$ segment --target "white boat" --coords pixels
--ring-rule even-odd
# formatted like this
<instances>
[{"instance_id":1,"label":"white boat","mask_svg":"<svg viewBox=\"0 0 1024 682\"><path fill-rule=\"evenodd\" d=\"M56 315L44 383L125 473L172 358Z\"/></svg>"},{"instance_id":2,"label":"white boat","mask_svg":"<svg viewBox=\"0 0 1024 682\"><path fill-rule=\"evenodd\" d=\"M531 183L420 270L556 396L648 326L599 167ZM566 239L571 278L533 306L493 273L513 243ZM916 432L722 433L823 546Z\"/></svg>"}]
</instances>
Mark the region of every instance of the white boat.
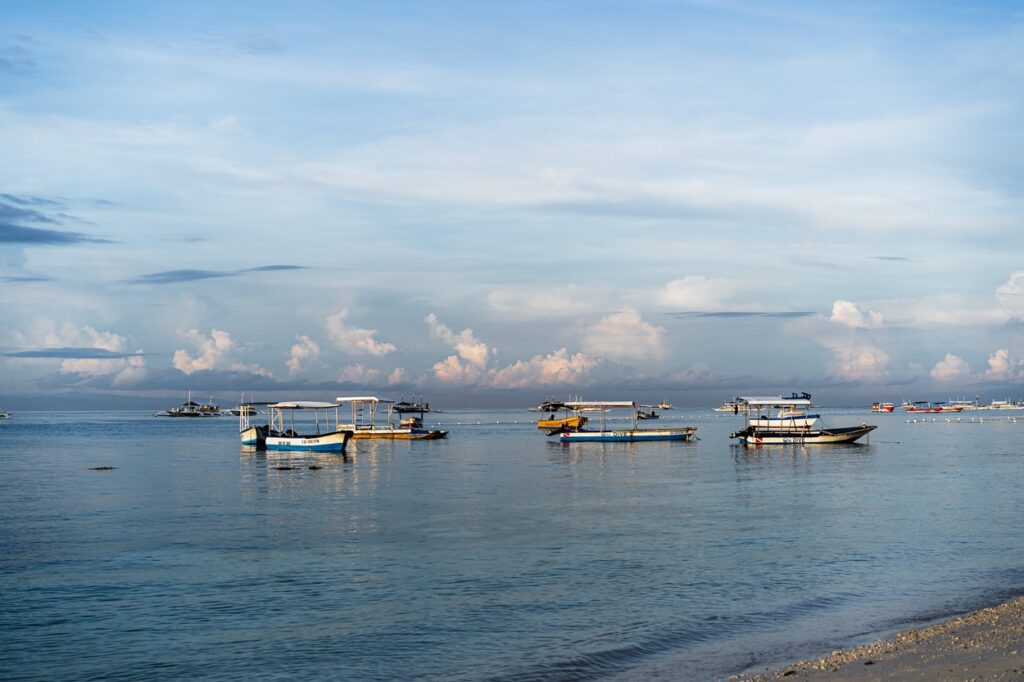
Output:
<instances>
[{"instance_id":1,"label":"white boat","mask_svg":"<svg viewBox=\"0 0 1024 682\"><path fill-rule=\"evenodd\" d=\"M1017 402L1008 400L994 400L988 405L987 409L992 410L1024 410L1024 403Z\"/></svg>"},{"instance_id":2,"label":"white boat","mask_svg":"<svg viewBox=\"0 0 1024 682\"><path fill-rule=\"evenodd\" d=\"M155 413L153 417L190 418L205 418L222 416L226 413L220 411L219 407L212 403L212 396L210 402L205 404L197 403L191 400L191 392L189 391L187 401L177 407Z\"/></svg>"},{"instance_id":3,"label":"white boat","mask_svg":"<svg viewBox=\"0 0 1024 682\"><path fill-rule=\"evenodd\" d=\"M677 428L651 429L637 429L638 407L634 401L570 401L565 403L568 409L578 413L600 413L600 428L596 430L581 429L577 430L554 430L549 435L558 435L561 443L593 442L634 442L657 441L686 441L692 438L697 429L692 426ZM608 429L606 416L608 412L616 409L629 409L631 413L631 428L619 429Z\"/></svg>"},{"instance_id":4,"label":"white boat","mask_svg":"<svg viewBox=\"0 0 1024 682\"><path fill-rule=\"evenodd\" d=\"M956 399L948 401L947 404L955 410L958 411L976 411L985 408L980 404L980 400L977 396L972 402L966 399Z\"/></svg>"},{"instance_id":5,"label":"white boat","mask_svg":"<svg viewBox=\"0 0 1024 682\"><path fill-rule=\"evenodd\" d=\"M339 405L334 403L305 401L276 402L267 406L270 418L264 438L266 450L275 451L332 452L344 453L346 446L352 435L352 430L338 425ZM312 413L313 425L307 419L305 424L299 422L297 431L296 414ZM245 445L246 435L243 431L242 440Z\"/></svg>"},{"instance_id":6,"label":"white boat","mask_svg":"<svg viewBox=\"0 0 1024 682\"><path fill-rule=\"evenodd\" d=\"M865 424L854 427L832 428L814 428L813 424L808 426L797 426L785 424L786 420L793 419L793 413L800 413L807 419L813 416L817 422L819 415L805 414L812 405L810 395L805 393L798 395L794 393L791 397L772 396L737 397L737 403L746 406L745 425L742 430L730 434L730 438L735 438L743 445L804 444L802 445L820 444L852 443L878 427ZM759 423L763 419L766 425Z\"/></svg>"},{"instance_id":7,"label":"white boat","mask_svg":"<svg viewBox=\"0 0 1024 682\"><path fill-rule=\"evenodd\" d=\"M11 415L7 412L0 412L0 419L9 419Z\"/></svg>"},{"instance_id":8,"label":"white boat","mask_svg":"<svg viewBox=\"0 0 1024 682\"><path fill-rule=\"evenodd\" d=\"M659 403L656 407L663 410L670 410L675 409L674 405L665 398Z\"/></svg>"},{"instance_id":9,"label":"white boat","mask_svg":"<svg viewBox=\"0 0 1024 682\"><path fill-rule=\"evenodd\" d=\"M427 429L423 427L423 416L429 409L429 404L420 401L414 409L411 403L405 403L400 412L396 407L394 400L382 399L372 396L336 397L337 404L351 404L352 422L343 426L351 430L355 439L427 440L447 438L448 430ZM395 424L395 415L400 415L398 425ZM415 416L403 417L411 413ZM382 423L378 423L379 416Z\"/></svg>"},{"instance_id":10,"label":"white boat","mask_svg":"<svg viewBox=\"0 0 1024 682\"><path fill-rule=\"evenodd\" d=\"M820 420L820 415L795 412L783 413L777 416L758 415L749 419L747 424L761 428L776 428L807 429L811 427Z\"/></svg>"},{"instance_id":11,"label":"white boat","mask_svg":"<svg viewBox=\"0 0 1024 682\"><path fill-rule=\"evenodd\" d=\"M722 405L713 409L713 411L718 412L738 413L746 411L747 407L746 405L741 405L733 401L727 401Z\"/></svg>"}]
</instances>

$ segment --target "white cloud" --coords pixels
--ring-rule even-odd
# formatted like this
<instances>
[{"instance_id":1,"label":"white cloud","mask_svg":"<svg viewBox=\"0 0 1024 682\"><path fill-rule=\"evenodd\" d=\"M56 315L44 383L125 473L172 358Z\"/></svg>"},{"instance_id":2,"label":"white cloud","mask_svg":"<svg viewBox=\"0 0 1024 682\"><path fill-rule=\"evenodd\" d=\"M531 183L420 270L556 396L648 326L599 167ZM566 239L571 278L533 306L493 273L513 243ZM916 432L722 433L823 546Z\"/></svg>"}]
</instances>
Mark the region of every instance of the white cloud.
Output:
<instances>
[{"instance_id":1,"label":"white cloud","mask_svg":"<svg viewBox=\"0 0 1024 682\"><path fill-rule=\"evenodd\" d=\"M998 349L992 353L987 360L989 367L982 375L982 379L989 381L1001 381L1024 380L1024 369L1021 362L1013 360L1010 356L1008 349Z\"/></svg>"},{"instance_id":2,"label":"white cloud","mask_svg":"<svg viewBox=\"0 0 1024 682\"><path fill-rule=\"evenodd\" d=\"M518 286L504 287L492 291L487 297L488 306L505 318L524 319L540 319L555 318L564 319L571 316L579 316L595 309L602 296L591 290L585 295L574 285L564 285L552 284L544 287Z\"/></svg>"},{"instance_id":3,"label":"white cloud","mask_svg":"<svg viewBox=\"0 0 1024 682\"><path fill-rule=\"evenodd\" d=\"M584 341L584 350L592 355L614 359L630 359L659 358L664 355L665 329L644 321L637 310L626 310L608 315L586 330Z\"/></svg>"},{"instance_id":4,"label":"white cloud","mask_svg":"<svg viewBox=\"0 0 1024 682\"><path fill-rule=\"evenodd\" d=\"M830 321L839 324L855 329L864 328L877 328L883 325L883 314L870 310L862 312L854 302L843 300L836 300L833 305Z\"/></svg>"},{"instance_id":5,"label":"white cloud","mask_svg":"<svg viewBox=\"0 0 1024 682\"><path fill-rule=\"evenodd\" d=\"M597 365L596 361L582 353L569 355L565 347L545 356L537 355L527 361L519 361L495 372L491 380L491 386L497 388L524 388L529 386L578 382Z\"/></svg>"},{"instance_id":6,"label":"white cloud","mask_svg":"<svg viewBox=\"0 0 1024 682\"><path fill-rule=\"evenodd\" d=\"M836 377L846 381L869 383L877 382L885 378L888 374L889 355L882 349L872 344L849 339L822 340L822 344L834 352L834 358L829 367L829 371Z\"/></svg>"},{"instance_id":7,"label":"white cloud","mask_svg":"<svg viewBox=\"0 0 1024 682\"><path fill-rule=\"evenodd\" d=\"M456 353L433 365L435 376L444 383L466 384L478 382L484 377L490 357L494 355L494 350L475 336L472 329L467 328L456 334L439 320L435 314L431 313L425 319L433 337L441 340L454 349Z\"/></svg>"},{"instance_id":8,"label":"white cloud","mask_svg":"<svg viewBox=\"0 0 1024 682\"><path fill-rule=\"evenodd\" d=\"M727 302L746 289L745 285L738 280L722 278L710 278L702 276L686 276L667 283L658 295L659 302L678 311L719 311L737 307Z\"/></svg>"},{"instance_id":9,"label":"white cloud","mask_svg":"<svg viewBox=\"0 0 1024 682\"><path fill-rule=\"evenodd\" d=\"M331 341L340 349L353 354L367 354L377 357L381 357L396 350L396 346L392 343L377 341L377 329L364 329L345 325L348 310L344 309L326 318L326 324L328 335Z\"/></svg>"},{"instance_id":10,"label":"white cloud","mask_svg":"<svg viewBox=\"0 0 1024 682\"><path fill-rule=\"evenodd\" d=\"M307 335L296 336L297 343L292 346L290 352L290 357L286 362L290 376L302 372L304 363L316 362L320 356L320 346Z\"/></svg>"},{"instance_id":11,"label":"white cloud","mask_svg":"<svg viewBox=\"0 0 1024 682\"><path fill-rule=\"evenodd\" d=\"M393 385L405 383L408 379L408 373L403 367L396 367L388 376L387 381L389 385Z\"/></svg>"},{"instance_id":12,"label":"white cloud","mask_svg":"<svg viewBox=\"0 0 1024 682\"><path fill-rule=\"evenodd\" d=\"M377 369L364 367L362 364L353 364L342 368L337 377L337 381L358 384L371 384L377 381L381 375L381 371Z\"/></svg>"},{"instance_id":13,"label":"white cloud","mask_svg":"<svg viewBox=\"0 0 1024 682\"><path fill-rule=\"evenodd\" d=\"M17 346L41 349L52 348L83 348L103 350L115 353L129 353L129 341L127 337L113 332L98 330L88 325L79 326L69 321L62 324L59 328L49 321L43 321L35 331L27 333L15 332L13 337ZM147 369L141 349L136 349L137 356L122 358L99 359L87 358L66 358L61 360L60 371L66 374L78 374L88 376L99 376L116 375L111 383L121 386L129 386L145 376ZM15 361L42 364L51 361L46 359L19 359Z\"/></svg>"},{"instance_id":14,"label":"white cloud","mask_svg":"<svg viewBox=\"0 0 1024 682\"><path fill-rule=\"evenodd\" d=\"M1018 316L1024 315L1024 271L1018 271L1011 274L1010 278L996 289L996 296L997 300L1011 315Z\"/></svg>"},{"instance_id":15,"label":"white cloud","mask_svg":"<svg viewBox=\"0 0 1024 682\"><path fill-rule=\"evenodd\" d=\"M176 369L188 375L198 371L209 370L221 370L244 371L266 376L270 376L269 372L256 364L246 364L236 361L233 357L238 347L227 331L212 329L209 337L204 336L199 330L193 329L183 334L195 347L197 352L194 356L184 349L176 350L173 356L173 364Z\"/></svg>"},{"instance_id":16,"label":"white cloud","mask_svg":"<svg viewBox=\"0 0 1024 682\"><path fill-rule=\"evenodd\" d=\"M933 367L930 372L930 376L936 381L942 383L947 383L962 382L971 378L969 369L965 361L961 358L953 354L947 353L944 358Z\"/></svg>"}]
</instances>

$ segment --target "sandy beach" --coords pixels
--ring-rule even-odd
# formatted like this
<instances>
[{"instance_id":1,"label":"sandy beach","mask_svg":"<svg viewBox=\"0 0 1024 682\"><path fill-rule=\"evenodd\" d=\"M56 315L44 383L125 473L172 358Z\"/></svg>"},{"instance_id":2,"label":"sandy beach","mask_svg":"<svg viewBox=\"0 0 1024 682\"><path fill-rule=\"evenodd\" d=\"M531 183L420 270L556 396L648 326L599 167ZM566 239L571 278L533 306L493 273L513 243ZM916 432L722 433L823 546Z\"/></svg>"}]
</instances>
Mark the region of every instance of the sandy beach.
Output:
<instances>
[{"instance_id":1,"label":"sandy beach","mask_svg":"<svg viewBox=\"0 0 1024 682\"><path fill-rule=\"evenodd\" d=\"M1024 680L1024 596L994 607L984 609L927 627L900 632L892 638L853 648L835 651L823 657L799 662L768 673L752 673L734 676L728 679L746 682L765 682L777 680L854 680L863 681L886 680Z\"/></svg>"}]
</instances>

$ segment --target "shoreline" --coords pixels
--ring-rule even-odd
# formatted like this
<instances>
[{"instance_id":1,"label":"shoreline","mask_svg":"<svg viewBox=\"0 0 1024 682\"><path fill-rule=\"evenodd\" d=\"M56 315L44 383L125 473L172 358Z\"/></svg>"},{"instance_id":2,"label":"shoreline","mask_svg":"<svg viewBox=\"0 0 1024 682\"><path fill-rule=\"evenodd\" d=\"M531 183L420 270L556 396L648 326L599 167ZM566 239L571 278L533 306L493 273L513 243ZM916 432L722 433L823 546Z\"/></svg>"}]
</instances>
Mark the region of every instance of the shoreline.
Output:
<instances>
[{"instance_id":1,"label":"shoreline","mask_svg":"<svg viewBox=\"0 0 1024 682\"><path fill-rule=\"evenodd\" d=\"M864 681L889 680L1024 680L1024 595L1000 604L951 618L929 626L901 631L891 637L865 645L834 651L827 655L794 663L769 672L748 672L732 675L727 679L739 682L773 682L777 680L833 680Z\"/></svg>"}]
</instances>

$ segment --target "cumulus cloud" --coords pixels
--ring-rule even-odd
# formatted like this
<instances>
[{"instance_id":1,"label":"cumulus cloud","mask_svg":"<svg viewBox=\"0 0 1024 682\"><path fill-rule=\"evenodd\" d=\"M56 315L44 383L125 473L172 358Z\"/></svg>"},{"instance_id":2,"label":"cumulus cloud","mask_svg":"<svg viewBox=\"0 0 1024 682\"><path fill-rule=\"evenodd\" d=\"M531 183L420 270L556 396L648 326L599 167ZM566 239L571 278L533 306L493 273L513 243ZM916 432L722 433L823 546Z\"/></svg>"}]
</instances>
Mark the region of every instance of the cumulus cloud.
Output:
<instances>
[{"instance_id":1,"label":"cumulus cloud","mask_svg":"<svg viewBox=\"0 0 1024 682\"><path fill-rule=\"evenodd\" d=\"M743 283L737 280L722 278L710 278L702 276L685 276L685 277L668 282L659 293L658 298L663 305L682 311L718 311L729 307L727 301L743 291L746 287Z\"/></svg>"},{"instance_id":2,"label":"cumulus cloud","mask_svg":"<svg viewBox=\"0 0 1024 682\"><path fill-rule=\"evenodd\" d=\"M364 367L362 364L354 364L343 367L337 376L337 381L341 382L366 385L376 382L381 377L381 371L377 369Z\"/></svg>"},{"instance_id":3,"label":"cumulus cloud","mask_svg":"<svg viewBox=\"0 0 1024 682\"><path fill-rule=\"evenodd\" d=\"M853 302L844 300L836 300L833 305L831 315L829 319L831 322L855 329L879 328L884 323L882 314L871 310L863 311Z\"/></svg>"},{"instance_id":4,"label":"cumulus cloud","mask_svg":"<svg viewBox=\"0 0 1024 682\"><path fill-rule=\"evenodd\" d=\"M14 338L18 346L30 346L31 350L14 353L7 353L8 357L40 359L61 359L60 372L67 374L75 374L93 377L113 375L112 383L122 386L131 385L143 377L146 371L145 360L140 349L129 353L129 338L114 332L98 330L88 325L79 326L69 321L57 328L52 322L45 322L35 332L25 333L16 332Z\"/></svg>"},{"instance_id":5,"label":"cumulus cloud","mask_svg":"<svg viewBox=\"0 0 1024 682\"><path fill-rule=\"evenodd\" d=\"M1010 278L996 289L996 297L999 303L1010 312L1011 315L1018 316L1024 314L1024 271L1018 271L1011 274Z\"/></svg>"},{"instance_id":6,"label":"cumulus cloud","mask_svg":"<svg viewBox=\"0 0 1024 682\"><path fill-rule=\"evenodd\" d=\"M661 327L653 325L643 320L641 315L638 311L630 309L605 316L595 324L587 329L584 338L584 350L592 355L614 359L630 359L659 358L664 355L665 330Z\"/></svg>"},{"instance_id":7,"label":"cumulus cloud","mask_svg":"<svg viewBox=\"0 0 1024 682\"><path fill-rule=\"evenodd\" d=\"M834 357L829 366L829 370L832 375L842 380L861 383L873 383L884 379L888 374L889 355L879 347L869 343L853 339L832 339L823 341L824 345L834 353Z\"/></svg>"},{"instance_id":8,"label":"cumulus cloud","mask_svg":"<svg viewBox=\"0 0 1024 682\"><path fill-rule=\"evenodd\" d=\"M435 314L431 313L425 319L432 336L450 346L456 353L433 365L435 376L444 383L466 384L478 382L485 376L490 358L494 355L495 350L476 337L472 329L466 328L457 334L439 320Z\"/></svg>"},{"instance_id":9,"label":"cumulus cloud","mask_svg":"<svg viewBox=\"0 0 1024 682\"><path fill-rule=\"evenodd\" d=\"M366 329L350 326L345 323L348 314L348 310L344 309L326 318L326 324L328 336L332 342L340 349L353 354L365 354L377 357L381 357L396 350L396 346L391 343L378 341L376 337L378 332L376 329Z\"/></svg>"},{"instance_id":10,"label":"cumulus cloud","mask_svg":"<svg viewBox=\"0 0 1024 682\"><path fill-rule=\"evenodd\" d=\"M1013 360L1010 356L1008 349L998 349L989 356L987 360L989 367L982 375L982 379L989 381L1001 381L1024 380L1024 369L1021 362Z\"/></svg>"},{"instance_id":11,"label":"cumulus cloud","mask_svg":"<svg viewBox=\"0 0 1024 682\"><path fill-rule=\"evenodd\" d=\"M947 383L962 382L970 378L970 372L967 363L960 357L950 353L947 353L944 358L940 361L931 369L930 374L933 380L942 383Z\"/></svg>"},{"instance_id":12,"label":"cumulus cloud","mask_svg":"<svg viewBox=\"0 0 1024 682\"><path fill-rule=\"evenodd\" d=\"M389 385L393 385L402 384L408 381L407 371L401 367L396 367L388 376L387 381Z\"/></svg>"},{"instance_id":13,"label":"cumulus cloud","mask_svg":"<svg viewBox=\"0 0 1024 682\"><path fill-rule=\"evenodd\" d=\"M524 388L529 386L578 382L597 365L596 361L582 353L570 355L565 347L546 355L537 355L527 361L519 361L495 372L491 380L491 386L497 388Z\"/></svg>"},{"instance_id":14,"label":"cumulus cloud","mask_svg":"<svg viewBox=\"0 0 1024 682\"><path fill-rule=\"evenodd\" d=\"M300 373L304 369L303 365L315 362L320 358L320 346L307 335L296 336L297 343L292 346L290 352L290 356L286 363L290 375L295 375Z\"/></svg>"},{"instance_id":15,"label":"cumulus cloud","mask_svg":"<svg viewBox=\"0 0 1024 682\"><path fill-rule=\"evenodd\" d=\"M246 364L236 361L233 356L240 349L227 331L212 329L209 337L204 336L199 330L193 329L183 334L195 347L197 353L193 355L184 349L176 350L173 356L173 367L188 375L198 371L227 369L237 371L243 371L266 376L270 376L269 372L256 364Z\"/></svg>"}]
</instances>

